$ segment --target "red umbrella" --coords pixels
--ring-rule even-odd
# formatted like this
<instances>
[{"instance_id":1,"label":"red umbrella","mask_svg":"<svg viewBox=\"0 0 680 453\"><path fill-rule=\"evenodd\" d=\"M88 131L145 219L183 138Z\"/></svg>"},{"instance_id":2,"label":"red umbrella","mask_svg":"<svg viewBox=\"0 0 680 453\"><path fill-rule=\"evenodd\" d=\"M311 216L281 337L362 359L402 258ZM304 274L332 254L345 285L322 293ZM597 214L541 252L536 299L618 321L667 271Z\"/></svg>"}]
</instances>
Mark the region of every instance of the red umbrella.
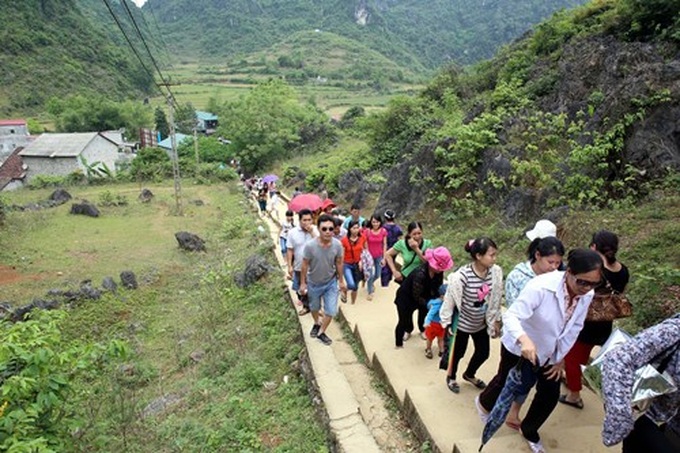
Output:
<instances>
[{"instance_id":1,"label":"red umbrella","mask_svg":"<svg viewBox=\"0 0 680 453\"><path fill-rule=\"evenodd\" d=\"M315 211L321 207L323 202L319 196L315 194L308 193L306 194L301 194L295 197L289 202L288 207L291 211L298 212L303 209L309 209Z\"/></svg>"}]
</instances>

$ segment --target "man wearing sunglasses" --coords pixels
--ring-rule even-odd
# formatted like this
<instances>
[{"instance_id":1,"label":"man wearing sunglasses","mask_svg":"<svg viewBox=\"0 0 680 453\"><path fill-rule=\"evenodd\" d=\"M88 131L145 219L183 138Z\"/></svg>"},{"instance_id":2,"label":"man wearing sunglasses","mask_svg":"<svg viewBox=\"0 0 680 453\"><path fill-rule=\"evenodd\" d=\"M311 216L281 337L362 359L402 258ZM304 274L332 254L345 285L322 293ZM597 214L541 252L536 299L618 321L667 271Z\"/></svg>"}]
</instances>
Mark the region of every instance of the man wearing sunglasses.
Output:
<instances>
[{"instance_id":1,"label":"man wearing sunglasses","mask_svg":"<svg viewBox=\"0 0 680 453\"><path fill-rule=\"evenodd\" d=\"M300 293L308 295L310 308L314 321L314 325L310 333L311 337L316 338L326 345L330 345L332 341L326 334L327 329L338 310L338 290L346 292L347 288L343 275L343 258L344 250L339 240L334 238L334 218L326 214L322 214L317 221L319 236L304 245L301 273ZM323 316L320 315L323 298Z\"/></svg>"}]
</instances>

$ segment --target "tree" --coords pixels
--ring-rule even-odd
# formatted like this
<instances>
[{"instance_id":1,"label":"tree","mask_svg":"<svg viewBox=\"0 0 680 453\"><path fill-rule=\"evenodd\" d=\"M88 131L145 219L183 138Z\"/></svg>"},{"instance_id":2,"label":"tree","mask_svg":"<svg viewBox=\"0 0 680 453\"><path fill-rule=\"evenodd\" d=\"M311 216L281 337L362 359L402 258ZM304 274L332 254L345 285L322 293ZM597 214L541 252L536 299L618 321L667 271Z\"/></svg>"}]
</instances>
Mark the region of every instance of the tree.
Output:
<instances>
[{"instance_id":1,"label":"tree","mask_svg":"<svg viewBox=\"0 0 680 453\"><path fill-rule=\"evenodd\" d=\"M301 135L302 130L320 130L318 126L327 123L328 119L309 104L301 104L293 90L280 80L271 80L257 86L238 100L230 102L225 105L223 125L219 129L219 134L230 139L242 166L246 171L250 172L262 169L277 159L287 157L294 149L299 150L303 147ZM314 133L316 139L322 138Z\"/></svg>"},{"instance_id":2,"label":"tree","mask_svg":"<svg viewBox=\"0 0 680 453\"><path fill-rule=\"evenodd\" d=\"M169 126L166 115L163 109L159 105L156 109L154 113L154 118L156 130L161 134L161 139L164 139L169 136L170 132L169 130Z\"/></svg>"},{"instance_id":3,"label":"tree","mask_svg":"<svg viewBox=\"0 0 680 453\"><path fill-rule=\"evenodd\" d=\"M185 134L192 134L196 125L196 111L192 104L189 102L185 104L177 106L174 115L174 120L176 128L176 131Z\"/></svg>"}]
</instances>

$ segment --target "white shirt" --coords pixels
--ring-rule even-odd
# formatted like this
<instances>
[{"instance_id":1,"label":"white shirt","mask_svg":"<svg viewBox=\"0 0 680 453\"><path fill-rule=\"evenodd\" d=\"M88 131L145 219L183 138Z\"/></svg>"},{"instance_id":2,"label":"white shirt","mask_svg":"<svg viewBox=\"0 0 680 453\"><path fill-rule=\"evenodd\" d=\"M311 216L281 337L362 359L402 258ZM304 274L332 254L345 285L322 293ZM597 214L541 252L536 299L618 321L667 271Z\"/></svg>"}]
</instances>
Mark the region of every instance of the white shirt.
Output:
<instances>
[{"instance_id":1,"label":"white shirt","mask_svg":"<svg viewBox=\"0 0 680 453\"><path fill-rule=\"evenodd\" d=\"M592 290L577 299L576 306L572 315L565 326L565 281L566 272L560 271L554 271L536 277L528 282L512 305L503 315L503 335L501 340L506 349L517 356L521 356L521 347L518 341L519 337L525 334L532 340L536 347L540 366L544 366L549 358L549 364L557 364L561 362L574 344L583 325L594 291Z\"/></svg>"}]
</instances>

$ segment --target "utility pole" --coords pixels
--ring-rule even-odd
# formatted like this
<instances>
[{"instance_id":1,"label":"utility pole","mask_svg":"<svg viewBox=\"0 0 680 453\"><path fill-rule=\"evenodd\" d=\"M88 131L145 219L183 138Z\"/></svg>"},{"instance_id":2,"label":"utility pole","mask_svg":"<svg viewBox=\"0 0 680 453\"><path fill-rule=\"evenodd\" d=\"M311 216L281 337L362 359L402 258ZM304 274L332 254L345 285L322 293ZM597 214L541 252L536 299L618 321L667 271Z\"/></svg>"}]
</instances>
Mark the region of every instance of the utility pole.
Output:
<instances>
[{"instance_id":1,"label":"utility pole","mask_svg":"<svg viewBox=\"0 0 680 453\"><path fill-rule=\"evenodd\" d=\"M195 155L197 167L197 172L198 170L198 166L200 162L199 155L199 151L197 137L197 129L195 126L193 130L194 136L194 141Z\"/></svg>"},{"instance_id":2,"label":"utility pole","mask_svg":"<svg viewBox=\"0 0 680 453\"><path fill-rule=\"evenodd\" d=\"M172 159L174 187L177 215L182 216L181 190L181 184L180 173L177 150L177 146L175 134L174 115L174 107L171 99L168 96L169 114L169 125L171 141L172 155Z\"/></svg>"}]
</instances>

